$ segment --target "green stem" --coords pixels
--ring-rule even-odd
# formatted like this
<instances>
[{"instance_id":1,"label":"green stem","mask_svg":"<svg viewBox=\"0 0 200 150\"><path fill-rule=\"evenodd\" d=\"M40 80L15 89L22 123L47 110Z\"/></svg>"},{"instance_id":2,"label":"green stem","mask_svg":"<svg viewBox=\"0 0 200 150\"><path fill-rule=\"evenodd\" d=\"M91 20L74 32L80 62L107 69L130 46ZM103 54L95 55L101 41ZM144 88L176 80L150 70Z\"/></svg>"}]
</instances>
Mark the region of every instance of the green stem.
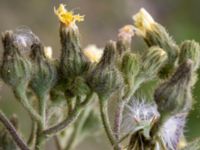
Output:
<instances>
[{"instance_id":1,"label":"green stem","mask_svg":"<svg viewBox=\"0 0 200 150\"><path fill-rule=\"evenodd\" d=\"M42 118L42 124L38 124L37 135L35 146L35 149L38 150L42 150L43 145L45 140L45 136L42 134L42 130L43 131L45 127L46 117L46 109L47 97L46 95L48 94L45 94L38 96L39 104L39 113Z\"/></svg>"},{"instance_id":2,"label":"green stem","mask_svg":"<svg viewBox=\"0 0 200 150\"><path fill-rule=\"evenodd\" d=\"M27 143L28 143L29 146L33 146L36 138L37 124L37 123L32 120L32 122L31 133Z\"/></svg>"},{"instance_id":3,"label":"green stem","mask_svg":"<svg viewBox=\"0 0 200 150\"><path fill-rule=\"evenodd\" d=\"M114 126L114 130L115 136L117 141L119 141L120 137L120 132L122 119L123 111L124 111L125 101L123 101L120 99L117 105L117 108L115 113Z\"/></svg>"},{"instance_id":4,"label":"green stem","mask_svg":"<svg viewBox=\"0 0 200 150\"><path fill-rule=\"evenodd\" d=\"M77 137L79 134L81 130L82 129L85 122L91 110L92 109L88 108L86 109L85 109L83 113L79 116L79 118L74 125L74 129L72 133L65 149L63 150L69 150L73 148L74 146L75 148Z\"/></svg>"},{"instance_id":5,"label":"green stem","mask_svg":"<svg viewBox=\"0 0 200 150\"><path fill-rule=\"evenodd\" d=\"M18 87L14 89L14 93L16 97L22 105L30 115L33 119L34 120L41 124L42 124L42 118L40 116L30 104L27 98L26 93L25 87L21 86L18 86Z\"/></svg>"},{"instance_id":6,"label":"green stem","mask_svg":"<svg viewBox=\"0 0 200 150\"><path fill-rule=\"evenodd\" d=\"M118 104L117 103L117 108L115 113L114 126L114 131L116 139L118 142L120 139L120 131L121 125L124 109L126 102L128 102L132 96L133 96L135 92L140 86L143 82L144 80L141 78L137 78L139 79L135 80L134 84L131 85L133 85L128 91L122 98L122 100L120 97ZM118 143L120 143L119 141Z\"/></svg>"},{"instance_id":7,"label":"green stem","mask_svg":"<svg viewBox=\"0 0 200 150\"><path fill-rule=\"evenodd\" d=\"M63 121L52 127L50 127L50 128L43 131L43 134L47 136L50 135L56 134L56 133L61 131L70 125L76 120L77 120L77 119L79 115L82 110L82 108L88 104L92 98L93 97L93 93L92 93L88 95L83 103L78 104L80 105L75 106L74 110L68 115L70 116L67 116L67 118L63 120Z\"/></svg>"},{"instance_id":8,"label":"green stem","mask_svg":"<svg viewBox=\"0 0 200 150\"><path fill-rule=\"evenodd\" d=\"M114 148L115 150L119 150L122 149L118 146L118 142L117 142L111 127L110 125L107 109L107 101L105 100L100 99L99 102L100 106L100 110L102 122L106 133L109 140L111 144Z\"/></svg>"}]
</instances>

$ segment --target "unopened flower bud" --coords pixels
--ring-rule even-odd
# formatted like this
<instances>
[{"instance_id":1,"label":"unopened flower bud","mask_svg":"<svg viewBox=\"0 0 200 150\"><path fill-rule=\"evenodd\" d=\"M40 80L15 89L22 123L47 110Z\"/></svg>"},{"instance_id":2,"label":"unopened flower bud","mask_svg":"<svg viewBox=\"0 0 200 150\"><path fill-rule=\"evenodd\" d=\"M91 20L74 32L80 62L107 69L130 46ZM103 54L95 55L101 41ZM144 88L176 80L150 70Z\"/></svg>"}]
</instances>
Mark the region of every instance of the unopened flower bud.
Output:
<instances>
[{"instance_id":1,"label":"unopened flower bud","mask_svg":"<svg viewBox=\"0 0 200 150\"><path fill-rule=\"evenodd\" d=\"M80 47L79 38L78 27L77 29L66 27L65 26L61 24L60 31L60 35L62 47L61 57L60 66L60 70L62 74L62 77L65 79L73 78L82 74L87 68L87 60L85 56L84 56Z\"/></svg>"},{"instance_id":2,"label":"unopened flower bud","mask_svg":"<svg viewBox=\"0 0 200 150\"><path fill-rule=\"evenodd\" d=\"M158 86L158 87L155 91L154 95L154 99L157 104L158 108L158 110L163 117L168 117L177 113L183 112L187 112L191 107L191 95L190 86L191 78L192 66L192 62L191 60L187 60L185 63L181 64L175 73L171 78L170 80L165 82Z\"/></svg>"},{"instance_id":3,"label":"unopened flower bud","mask_svg":"<svg viewBox=\"0 0 200 150\"><path fill-rule=\"evenodd\" d=\"M134 16L133 15L134 22L135 20L136 34L137 34L143 37L149 47L154 46L158 46L162 48L163 50L167 52L168 58L168 62L163 67L160 71L160 77L163 78L169 76L170 72L171 74L174 68L174 64L178 55L179 51L179 49L175 42L169 35L163 26L154 21L150 14L145 10L143 9L141 9L139 13Z\"/></svg>"},{"instance_id":4,"label":"unopened flower bud","mask_svg":"<svg viewBox=\"0 0 200 150\"><path fill-rule=\"evenodd\" d=\"M80 96L87 95L91 93L91 91L89 87L86 83L84 79L81 77L76 77L76 78L73 83L69 88L69 89L72 93L73 95Z\"/></svg>"},{"instance_id":5,"label":"unopened flower bud","mask_svg":"<svg viewBox=\"0 0 200 150\"><path fill-rule=\"evenodd\" d=\"M31 49L32 49L31 57L33 66L32 69L32 79L30 83L30 85L33 90L37 95L38 96L44 96L45 93L46 95L46 92L50 90L50 89L53 85L55 81L56 71L55 67L54 66L46 56L45 53L44 48L41 43L33 44Z\"/></svg>"},{"instance_id":6,"label":"unopened flower bud","mask_svg":"<svg viewBox=\"0 0 200 150\"><path fill-rule=\"evenodd\" d=\"M94 70L91 72L87 80L87 81L91 88L92 89L98 94L101 99L107 98L108 97L117 89L122 86L122 78L120 72L116 69L115 64L116 50L115 43L111 41L106 45L106 46L101 60Z\"/></svg>"},{"instance_id":7,"label":"unopened flower bud","mask_svg":"<svg viewBox=\"0 0 200 150\"><path fill-rule=\"evenodd\" d=\"M16 41L16 37L15 37L13 32L11 31L6 31L3 35L2 40L4 49L3 58L3 62L1 68L1 76L4 81L5 82L10 85L14 88L20 85L26 85L29 80L31 76L31 65L30 63L25 56L22 55L21 48L23 47L21 41Z\"/></svg>"},{"instance_id":8,"label":"unopened flower bud","mask_svg":"<svg viewBox=\"0 0 200 150\"><path fill-rule=\"evenodd\" d=\"M167 56L166 52L162 49L158 47L150 47L147 52L143 55L142 60L143 61L142 64L141 68L140 75L145 77L146 78L151 78L155 77L161 68L166 62L168 57Z\"/></svg>"},{"instance_id":9,"label":"unopened flower bud","mask_svg":"<svg viewBox=\"0 0 200 150\"><path fill-rule=\"evenodd\" d=\"M193 70L195 71L199 68L200 60L200 47L199 43L193 40L189 40L185 41L181 44L180 49L180 53L179 62L180 64L184 62L188 59L191 59L193 62Z\"/></svg>"},{"instance_id":10,"label":"unopened flower bud","mask_svg":"<svg viewBox=\"0 0 200 150\"><path fill-rule=\"evenodd\" d=\"M130 50L132 38L134 35L134 27L131 25L126 25L120 29L119 30L118 36L118 40L116 44L118 53L119 53L120 56L123 52L128 51Z\"/></svg>"},{"instance_id":11,"label":"unopened flower bud","mask_svg":"<svg viewBox=\"0 0 200 150\"><path fill-rule=\"evenodd\" d=\"M138 63L140 63L137 55L133 53L129 52L128 52L124 54L122 60L121 67L121 71L123 74L125 81L125 83L129 85L133 83L135 77L138 73L140 69L140 64Z\"/></svg>"}]
</instances>

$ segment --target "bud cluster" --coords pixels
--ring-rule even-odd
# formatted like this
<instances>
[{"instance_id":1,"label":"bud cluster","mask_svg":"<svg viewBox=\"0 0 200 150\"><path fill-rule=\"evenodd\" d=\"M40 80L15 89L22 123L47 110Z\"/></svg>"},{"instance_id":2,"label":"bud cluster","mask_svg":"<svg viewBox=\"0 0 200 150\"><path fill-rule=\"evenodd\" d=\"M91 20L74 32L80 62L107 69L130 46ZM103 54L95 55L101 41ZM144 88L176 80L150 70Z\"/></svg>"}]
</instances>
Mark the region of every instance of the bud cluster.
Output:
<instances>
[{"instance_id":1,"label":"bud cluster","mask_svg":"<svg viewBox=\"0 0 200 150\"><path fill-rule=\"evenodd\" d=\"M105 131L113 149L117 150L126 149L124 140L128 141L127 150L135 149L140 150L156 149L157 150L174 150L181 149L180 146L181 139L184 139L184 128L187 116L192 107L192 90L197 78L197 73L200 63L200 47L198 42L188 40L179 45L172 39L163 26L156 22L146 10L142 9L133 17L134 25L126 25L120 29L117 37L117 41L109 41L105 46L104 50L98 48L94 45L90 45L84 49L81 48L79 29L76 23L84 20L84 16L82 16L66 9L62 3L55 11L60 23L59 34L60 32L61 53L60 57L56 59L52 58L52 47L46 47L33 32L25 28L21 28L14 31L7 31L2 34L2 41L4 49L2 60L0 67L0 75L2 80L11 87L17 99L31 116L33 123L32 135L26 144L22 140L13 126L7 128L15 141L22 150L29 150L29 147L37 150L41 150L44 143L50 136L62 131L56 138L58 144L61 150L73 148L79 142L74 142L75 140L79 141L87 136L91 136L91 132L101 131L101 126L98 118L101 117ZM157 84L151 87L154 92L151 97L142 100L135 98L137 89L143 89L143 85L148 81L155 80ZM149 47L143 53L137 53L131 48L133 35L142 37ZM0 137L0 147L3 142L10 143L13 147L17 146L10 139L6 132L1 132ZM108 102L113 106L117 104L114 121L114 129L112 127L108 112L116 107L111 108ZM7 138L5 140L1 139L3 135ZM0 117L0 122L6 120ZM63 130L70 125L72 126L66 130ZM96 105L96 98L100 104ZM99 111L95 108L99 107Z\"/></svg>"}]
</instances>

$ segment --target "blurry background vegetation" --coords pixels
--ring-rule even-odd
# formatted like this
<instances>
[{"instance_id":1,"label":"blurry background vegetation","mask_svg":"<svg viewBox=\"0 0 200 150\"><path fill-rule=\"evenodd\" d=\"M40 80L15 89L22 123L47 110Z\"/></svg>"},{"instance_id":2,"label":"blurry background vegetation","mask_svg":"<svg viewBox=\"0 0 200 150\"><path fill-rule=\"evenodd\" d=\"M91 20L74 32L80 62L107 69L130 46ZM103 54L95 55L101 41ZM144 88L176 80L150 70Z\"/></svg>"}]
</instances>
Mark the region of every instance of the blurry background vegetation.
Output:
<instances>
[{"instance_id":1,"label":"blurry background vegetation","mask_svg":"<svg viewBox=\"0 0 200 150\"><path fill-rule=\"evenodd\" d=\"M59 56L60 46L59 44L58 31L59 24L57 18L54 14L53 9L54 6L58 6L59 3L66 3L68 7L81 14L85 14L85 20L83 23L79 23L80 30L82 38L82 44L84 48L88 44L94 43L101 47L105 46L105 42L111 39L115 40L119 28L126 24L131 24L132 22L131 16L137 12L142 6L151 13L155 20L165 26L169 32L179 44L182 41L186 39L194 39L199 42L200 40L200 19L199 15L200 5L200 0L69 0L65 1L47 0L0 0L0 32L10 29L14 29L22 25L25 25L32 29L32 31L38 35L45 45L53 47L54 56ZM19 116L19 119L21 123L21 129L26 132L26 136L28 136L29 132L30 121L27 115L20 105L15 100L14 102L12 91L6 86L4 84L0 91L0 107L6 112L8 116L16 112ZM186 132L187 138L190 140L200 135L200 79L195 87L194 92L195 104L187 123ZM100 149L108 149L107 141L103 140L107 137L90 138L79 147L76 149L83 149L90 150L99 148ZM140 49L139 44L134 44L134 49ZM0 42L0 54L2 54L2 45ZM142 43L142 41L135 39L136 43Z\"/></svg>"}]
</instances>

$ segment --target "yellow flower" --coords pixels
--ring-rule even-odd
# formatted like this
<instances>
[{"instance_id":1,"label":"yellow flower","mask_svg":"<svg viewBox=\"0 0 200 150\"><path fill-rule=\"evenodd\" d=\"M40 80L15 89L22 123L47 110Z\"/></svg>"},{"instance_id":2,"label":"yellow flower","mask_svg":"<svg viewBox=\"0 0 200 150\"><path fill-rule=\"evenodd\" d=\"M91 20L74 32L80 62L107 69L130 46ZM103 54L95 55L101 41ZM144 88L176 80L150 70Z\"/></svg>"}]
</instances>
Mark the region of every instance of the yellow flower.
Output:
<instances>
[{"instance_id":1,"label":"yellow flower","mask_svg":"<svg viewBox=\"0 0 200 150\"><path fill-rule=\"evenodd\" d=\"M55 13L58 17L60 21L61 22L67 26L67 27L71 25L75 24L76 20L77 21L79 22L84 21L84 16L82 16L78 14L75 15L73 12L74 11L68 11L65 7L65 5L61 4L60 4L57 10L55 7L54 10Z\"/></svg>"},{"instance_id":2,"label":"yellow flower","mask_svg":"<svg viewBox=\"0 0 200 150\"><path fill-rule=\"evenodd\" d=\"M145 36L147 30L151 31L153 30L153 26L155 23L155 22L151 15L143 8L137 13L137 14L133 16L134 24L136 28L136 33L141 34L139 35Z\"/></svg>"},{"instance_id":3,"label":"yellow flower","mask_svg":"<svg viewBox=\"0 0 200 150\"><path fill-rule=\"evenodd\" d=\"M83 52L85 55L90 61L90 62L94 63L98 63L100 60L103 54L103 50L99 48L96 47L96 45L88 45L83 51Z\"/></svg>"}]
</instances>

